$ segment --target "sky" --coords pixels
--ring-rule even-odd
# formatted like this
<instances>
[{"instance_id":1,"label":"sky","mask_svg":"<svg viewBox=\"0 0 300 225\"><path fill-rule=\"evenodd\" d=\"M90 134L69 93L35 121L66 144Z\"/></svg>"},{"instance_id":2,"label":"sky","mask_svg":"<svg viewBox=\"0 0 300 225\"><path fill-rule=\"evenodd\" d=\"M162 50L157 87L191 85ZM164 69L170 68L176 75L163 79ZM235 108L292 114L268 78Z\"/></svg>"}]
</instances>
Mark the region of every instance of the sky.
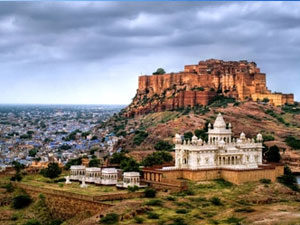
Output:
<instances>
[{"instance_id":1,"label":"sky","mask_svg":"<svg viewBox=\"0 0 300 225\"><path fill-rule=\"evenodd\" d=\"M138 76L151 73L161 66L168 72L182 71L185 65L196 64L201 60L213 58L227 60L242 60L255 61L262 72L267 74L267 85L269 89L286 93L294 93L296 101L300 101L300 2L106 2L0 2L0 80L1 86L0 103L70 104L129 104L135 93L138 86Z\"/></svg>"}]
</instances>

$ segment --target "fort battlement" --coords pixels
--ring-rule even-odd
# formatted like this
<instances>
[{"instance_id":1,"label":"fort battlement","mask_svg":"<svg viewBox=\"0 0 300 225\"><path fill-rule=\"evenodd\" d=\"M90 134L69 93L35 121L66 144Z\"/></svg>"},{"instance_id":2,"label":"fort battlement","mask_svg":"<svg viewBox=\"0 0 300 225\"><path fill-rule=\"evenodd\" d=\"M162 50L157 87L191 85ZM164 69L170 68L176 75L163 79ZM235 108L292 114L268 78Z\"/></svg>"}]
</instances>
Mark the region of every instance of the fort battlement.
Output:
<instances>
[{"instance_id":1,"label":"fort battlement","mask_svg":"<svg viewBox=\"0 0 300 225\"><path fill-rule=\"evenodd\" d=\"M244 60L240 61L226 61L214 59L210 59L205 61L201 61L195 65L186 65L183 72L152 75L144 75L139 77L138 88L137 93L132 102L126 110L126 115L144 114L149 112L158 111L170 110L182 107L192 107L196 105L207 105L214 96L221 93L225 96L232 97L242 101L244 100L251 99L255 101L259 100L268 99L270 104L276 105L291 104L295 103L293 94L272 93L266 86L266 74L261 72L255 62L249 62Z\"/></svg>"}]
</instances>

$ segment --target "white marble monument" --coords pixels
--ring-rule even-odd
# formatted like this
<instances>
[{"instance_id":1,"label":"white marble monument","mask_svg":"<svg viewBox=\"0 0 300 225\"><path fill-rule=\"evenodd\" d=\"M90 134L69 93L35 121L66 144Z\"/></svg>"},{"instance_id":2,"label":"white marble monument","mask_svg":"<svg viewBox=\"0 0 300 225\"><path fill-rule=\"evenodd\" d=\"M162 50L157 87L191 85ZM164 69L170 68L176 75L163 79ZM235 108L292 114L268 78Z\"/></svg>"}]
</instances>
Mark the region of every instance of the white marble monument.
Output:
<instances>
[{"instance_id":1,"label":"white marble monument","mask_svg":"<svg viewBox=\"0 0 300 225\"><path fill-rule=\"evenodd\" d=\"M262 162L262 135L258 133L256 140L248 138L247 139L243 131L238 139L232 138L231 124L226 125L226 124L221 114L219 114L216 119L214 125L209 124L208 131L208 142L199 139L194 135L191 141L187 141L183 140L182 135L176 134L175 138L175 169L204 169L218 168L241 169L257 168ZM174 169L170 167L165 168L166 169Z\"/></svg>"}]
</instances>

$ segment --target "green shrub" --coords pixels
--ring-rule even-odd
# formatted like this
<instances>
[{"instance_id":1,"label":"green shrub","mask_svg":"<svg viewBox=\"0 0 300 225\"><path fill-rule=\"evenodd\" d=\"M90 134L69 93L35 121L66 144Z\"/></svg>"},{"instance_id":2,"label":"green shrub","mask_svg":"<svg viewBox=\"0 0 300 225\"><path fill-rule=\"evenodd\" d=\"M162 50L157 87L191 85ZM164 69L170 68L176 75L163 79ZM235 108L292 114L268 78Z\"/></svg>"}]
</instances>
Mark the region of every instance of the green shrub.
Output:
<instances>
[{"instance_id":1,"label":"green shrub","mask_svg":"<svg viewBox=\"0 0 300 225\"><path fill-rule=\"evenodd\" d=\"M146 188L144 192L145 193L145 197L148 198L155 198L156 194L157 191L154 189L150 188Z\"/></svg>"},{"instance_id":2,"label":"green shrub","mask_svg":"<svg viewBox=\"0 0 300 225\"><path fill-rule=\"evenodd\" d=\"M174 222L170 224L172 225L187 225L187 224L184 219L185 218L178 217L180 218L176 218L172 221Z\"/></svg>"},{"instance_id":3,"label":"green shrub","mask_svg":"<svg viewBox=\"0 0 300 225\"><path fill-rule=\"evenodd\" d=\"M173 196L168 196L167 195L166 200L171 201L175 201L177 199Z\"/></svg>"},{"instance_id":4,"label":"green shrub","mask_svg":"<svg viewBox=\"0 0 300 225\"><path fill-rule=\"evenodd\" d=\"M159 219L159 214L152 212L148 212L148 218L151 219Z\"/></svg>"},{"instance_id":5,"label":"green shrub","mask_svg":"<svg viewBox=\"0 0 300 225\"><path fill-rule=\"evenodd\" d=\"M23 224L24 225L41 225L41 224L38 220L34 219L32 219Z\"/></svg>"},{"instance_id":6,"label":"green shrub","mask_svg":"<svg viewBox=\"0 0 300 225\"><path fill-rule=\"evenodd\" d=\"M264 179L260 179L260 182L264 184L270 184L271 182L271 180L269 179L262 178Z\"/></svg>"},{"instance_id":7,"label":"green shrub","mask_svg":"<svg viewBox=\"0 0 300 225\"><path fill-rule=\"evenodd\" d=\"M172 155L168 152L164 151L157 151L147 156L142 162L143 165L147 167L150 167L154 165L160 165L166 162L171 162L173 159Z\"/></svg>"},{"instance_id":8,"label":"green shrub","mask_svg":"<svg viewBox=\"0 0 300 225\"><path fill-rule=\"evenodd\" d=\"M221 200L217 197L212 197L210 200L210 202L214 205L218 206L222 205L222 204Z\"/></svg>"},{"instance_id":9,"label":"green shrub","mask_svg":"<svg viewBox=\"0 0 300 225\"><path fill-rule=\"evenodd\" d=\"M277 178L279 182L283 184L291 189L295 191L300 191L299 188L296 177L293 175L289 167L287 166L285 166L284 171L284 175L280 177Z\"/></svg>"},{"instance_id":10,"label":"green shrub","mask_svg":"<svg viewBox=\"0 0 300 225\"><path fill-rule=\"evenodd\" d=\"M14 221L18 220L18 215L17 214L13 214L10 219L10 220Z\"/></svg>"},{"instance_id":11,"label":"green shrub","mask_svg":"<svg viewBox=\"0 0 300 225\"><path fill-rule=\"evenodd\" d=\"M145 204L147 205L152 206L162 206L162 201L158 199L154 199L149 201Z\"/></svg>"},{"instance_id":12,"label":"green shrub","mask_svg":"<svg viewBox=\"0 0 300 225\"><path fill-rule=\"evenodd\" d=\"M264 134L262 135L263 141L274 141L275 140L274 136L266 134Z\"/></svg>"},{"instance_id":13,"label":"green shrub","mask_svg":"<svg viewBox=\"0 0 300 225\"><path fill-rule=\"evenodd\" d=\"M279 148L275 145L273 146L268 149L266 149L265 156L266 160L269 162L280 162L281 157L280 154Z\"/></svg>"},{"instance_id":14,"label":"green shrub","mask_svg":"<svg viewBox=\"0 0 300 225\"><path fill-rule=\"evenodd\" d=\"M237 218L233 216L228 218L222 221L226 222L224 223L231 224L240 225L242 220L244 219L242 218Z\"/></svg>"},{"instance_id":15,"label":"green shrub","mask_svg":"<svg viewBox=\"0 0 300 225\"><path fill-rule=\"evenodd\" d=\"M173 145L166 141L160 140L154 145L155 150L168 150L168 151L173 149Z\"/></svg>"},{"instance_id":16,"label":"green shrub","mask_svg":"<svg viewBox=\"0 0 300 225\"><path fill-rule=\"evenodd\" d=\"M21 194L16 196L12 199L12 207L15 209L21 209L27 207L32 201L32 200L29 195L25 194Z\"/></svg>"},{"instance_id":17,"label":"green shrub","mask_svg":"<svg viewBox=\"0 0 300 225\"><path fill-rule=\"evenodd\" d=\"M300 139L298 139L292 136L287 136L289 137L286 137L285 141L287 144L288 145L292 148L295 149L300 149Z\"/></svg>"},{"instance_id":18,"label":"green shrub","mask_svg":"<svg viewBox=\"0 0 300 225\"><path fill-rule=\"evenodd\" d=\"M2 186L2 187L6 189L6 192L11 193L14 191L14 185L13 187L12 183L9 183Z\"/></svg>"},{"instance_id":19,"label":"green shrub","mask_svg":"<svg viewBox=\"0 0 300 225\"><path fill-rule=\"evenodd\" d=\"M186 209L178 209L177 208L176 213L180 214L184 214L188 213L188 210Z\"/></svg>"},{"instance_id":20,"label":"green shrub","mask_svg":"<svg viewBox=\"0 0 300 225\"><path fill-rule=\"evenodd\" d=\"M128 192L135 192L140 189L139 188L139 187L135 185L133 186L128 186Z\"/></svg>"},{"instance_id":21,"label":"green shrub","mask_svg":"<svg viewBox=\"0 0 300 225\"><path fill-rule=\"evenodd\" d=\"M238 212L247 212L248 213L253 212L256 210L250 207L245 207L243 208L238 208L233 211Z\"/></svg>"},{"instance_id":22,"label":"green shrub","mask_svg":"<svg viewBox=\"0 0 300 225\"><path fill-rule=\"evenodd\" d=\"M136 223L141 224L145 221L144 220L142 217L135 216L134 219Z\"/></svg>"},{"instance_id":23,"label":"green shrub","mask_svg":"<svg viewBox=\"0 0 300 225\"><path fill-rule=\"evenodd\" d=\"M108 213L106 216L100 219L100 224L114 224L118 223L119 219L119 215L115 213Z\"/></svg>"},{"instance_id":24,"label":"green shrub","mask_svg":"<svg viewBox=\"0 0 300 225\"><path fill-rule=\"evenodd\" d=\"M223 179L215 179L215 181L220 188L229 188L233 186L233 184L232 183L227 181Z\"/></svg>"},{"instance_id":25,"label":"green shrub","mask_svg":"<svg viewBox=\"0 0 300 225\"><path fill-rule=\"evenodd\" d=\"M148 136L148 133L144 131L137 131L136 130L135 135L133 139L133 143L136 145L140 145Z\"/></svg>"}]
</instances>

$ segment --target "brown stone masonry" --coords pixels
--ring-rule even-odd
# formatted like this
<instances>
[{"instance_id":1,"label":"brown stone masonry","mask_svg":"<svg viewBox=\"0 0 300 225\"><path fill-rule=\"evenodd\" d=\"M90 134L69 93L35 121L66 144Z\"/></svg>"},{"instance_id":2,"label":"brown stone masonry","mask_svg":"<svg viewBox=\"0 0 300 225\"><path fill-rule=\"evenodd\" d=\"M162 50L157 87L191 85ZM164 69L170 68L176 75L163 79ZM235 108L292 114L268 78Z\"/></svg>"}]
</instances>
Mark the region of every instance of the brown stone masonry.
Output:
<instances>
[{"instance_id":1,"label":"brown stone masonry","mask_svg":"<svg viewBox=\"0 0 300 225\"><path fill-rule=\"evenodd\" d=\"M150 183L163 183L175 185L179 185L181 179L185 179L195 181L204 181L218 179L222 178L232 183L237 184L241 184L246 182L257 181L261 179L270 179L273 183L277 177L283 175L284 166L279 164L277 165L265 165L260 167L256 169L237 170L231 169L202 169L196 170L182 169L164 170L144 168L143 173L143 181Z\"/></svg>"},{"instance_id":2,"label":"brown stone masonry","mask_svg":"<svg viewBox=\"0 0 300 225\"><path fill-rule=\"evenodd\" d=\"M274 105L282 105L286 103L293 104L294 100L293 94L272 93L267 89L266 82L266 74L260 72L260 70L254 62L240 61L226 61L214 59L204 61L200 61L197 65L186 65L183 72L165 74L161 75L145 75L139 77L138 88L137 93L133 101L126 110L125 115L129 116L156 111L172 110L176 108L199 105L207 105L212 98L219 92L226 96L236 98L240 100L253 99L254 101L268 98L270 103Z\"/></svg>"}]
</instances>

